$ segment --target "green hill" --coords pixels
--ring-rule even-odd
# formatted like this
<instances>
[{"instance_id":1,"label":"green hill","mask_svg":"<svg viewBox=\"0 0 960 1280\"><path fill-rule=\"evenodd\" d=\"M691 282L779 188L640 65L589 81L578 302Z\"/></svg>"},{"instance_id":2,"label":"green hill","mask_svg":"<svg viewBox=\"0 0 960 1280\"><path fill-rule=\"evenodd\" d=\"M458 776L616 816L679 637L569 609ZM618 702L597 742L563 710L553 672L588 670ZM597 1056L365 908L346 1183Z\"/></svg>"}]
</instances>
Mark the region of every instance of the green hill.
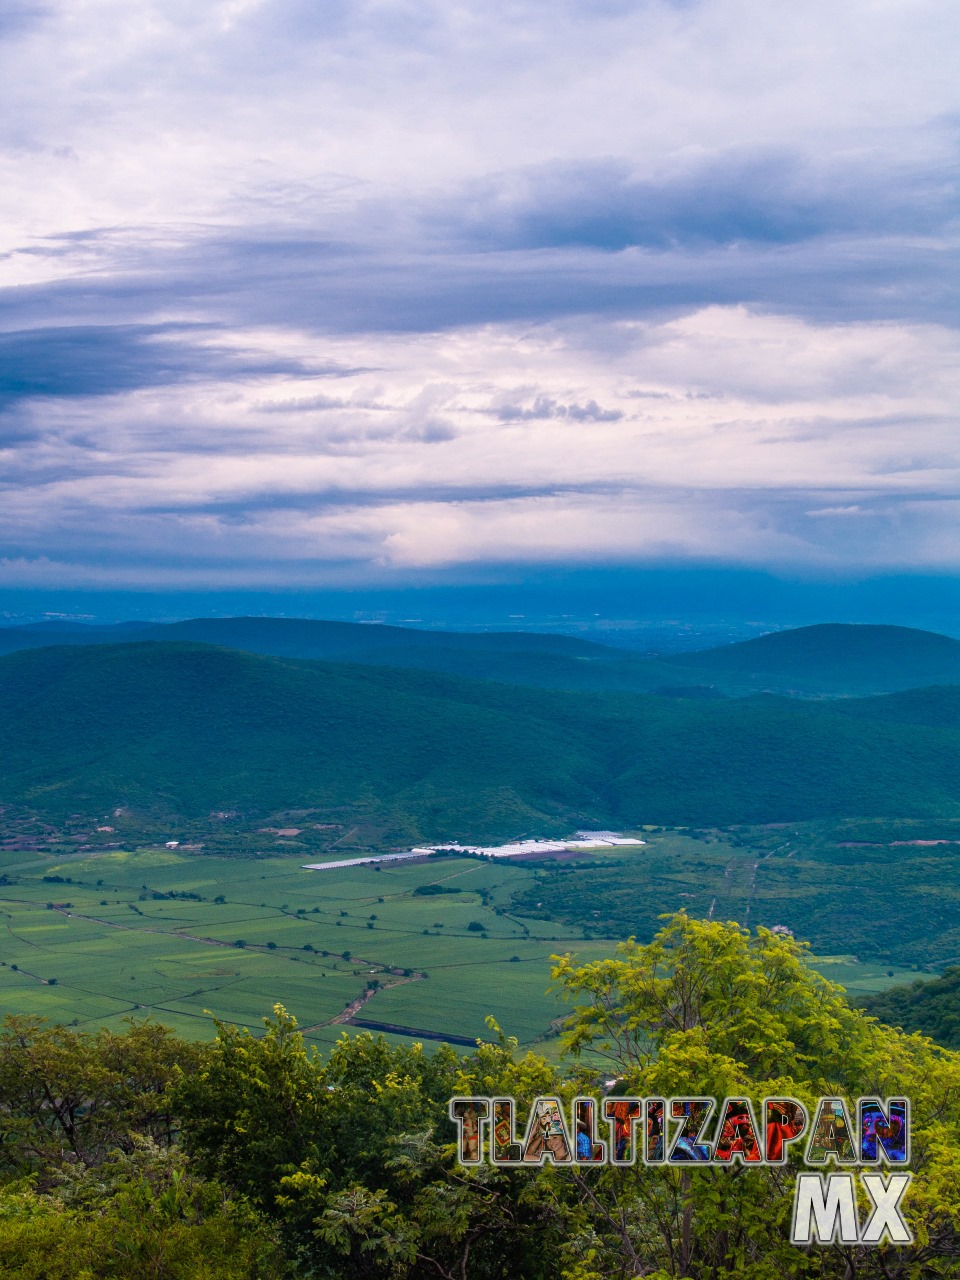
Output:
<instances>
[{"instance_id":1,"label":"green hill","mask_svg":"<svg viewBox=\"0 0 960 1280\"><path fill-rule=\"evenodd\" d=\"M132 637L144 629L143 624L124 623L108 626L89 626L81 624L57 623L43 623L30 626L7 627L0 625L0 655L21 651L25 649L67 645L113 644Z\"/></svg>"},{"instance_id":2,"label":"green hill","mask_svg":"<svg viewBox=\"0 0 960 1280\"><path fill-rule=\"evenodd\" d=\"M960 641L946 636L905 627L850 624L819 624L775 633L705 651L670 656L667 660L674 667L693 668L699 676L707 673L722 683L731 681L806 692L855 693L892 691L928 685L960 684Z\"/></svg>"},{"instance_id":3,"label":"green hill","mask_svg":"<svg viewBox=\"0 0 960 1280\"><path fill-rule=\"evenodd\" d=\"M595 800L589 783L597 768L571 743L559 756L549 746L546 728L521 715L506 736L503 712L445 697L438 687L418 687L417 677L365 668L290 662L201 645L141 643L133 645L29 650L0 659L0 796L49 812L108 810L118 805L197 816L215 809L265 812L296 804L334 808L370 805L403 813L406 795L421 818L435 805L462 823L472 805L490 811L489 825L497 827L499 810L508 824L549 821L553 812Z\"/></svg>"},{"instance_id":4,"label":"green hill","mask_svg":"<svg viewBox=\"0 0 960 1280\"><path fill-rule=\"evenodd\" d=\"M676 683L676 674L670 667L608 646L568 636L525 632L460 633L320 620L268 618L192 619L176 623L132 627L128 636L106 627L0 628L0 654L56 645L111 644L123 639L208 643L267 656L355 663L436 671L458 676L547 688L600 690L649 691L659 684Z\"/></svg>"},{"instance_id":5,"label":"green hill","mask_svg":"<svg viewBox=\"0 0 960 1280\"><path fill-rule=\"evenodd\" d=\"M0 658L0 804L26 806L41 814L106 813L124 804L155 813L200 817L216 810L235 810L254 816L298 806L342 814L375 813L387 840L499 837L528 830L547 835L581 824L615 825L756 822L857 815L960 816L960 732L955 728L899 723L850 715L851 706L766 696L718 700L559 692L463 680L431 672L272 658L180 642L33 649Z\"/></svg>"},{"instance_id":6,"label":"green hill","mask_svg":"<svg viewBox=\"0 0 960 1280\"><path fill-rule=\"evenodd\" d=\"M461 633L352 623L268 618L233 618L229 619L197 619L153 628L142 637L157 640L186 639L268 655L435 671L457 676L554 689L647 691L675 674L665 665L610 647L570 636L524 632Z\"/></svg>"},{"instance_id":7,"label":"green hill","mask_svg":"<svg viewBox=\"0 0 960 1280\"><path fill-rule=\"evenodd\" d=\"M144 631L142 638L161 640L188 640L278 656L350 661L407 648L436 653L458 650L478 655L486 653L541 653L589 659L622 656L621 651L575 637L518 631L468 633L444 631L428 631L389 625L317 620L261 617L242 617L218 619L196 619L152 626Z\"/></svg>"},{"instance_id":8,"label":"green hill","mask_svg":"<svg viewBox=\"0 0 960 1280\"><path fill-rule=\"evenodd\" d=\"M907 986L894 987L861 1002L866 1011L889 1025L901 1027L908 1032L920 1032L936 1040L939 1044L951 1048L960 1048L960 967L950 967L938 979L918 981Z\"/></svg>"}]
</instances>

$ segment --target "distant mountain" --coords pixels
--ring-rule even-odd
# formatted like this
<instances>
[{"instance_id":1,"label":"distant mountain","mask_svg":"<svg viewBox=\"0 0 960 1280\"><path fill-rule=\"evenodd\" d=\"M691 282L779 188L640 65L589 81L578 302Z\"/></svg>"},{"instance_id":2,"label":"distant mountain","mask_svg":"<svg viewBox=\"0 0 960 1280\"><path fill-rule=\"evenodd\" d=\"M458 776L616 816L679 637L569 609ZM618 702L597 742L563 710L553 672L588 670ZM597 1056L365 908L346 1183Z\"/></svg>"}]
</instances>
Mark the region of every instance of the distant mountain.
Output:
<instances>
[{"instance_id":1,"label":"distant mountain","mask_svg":"<svg viewBox=\"0 0 960 1280\"><path fill-rule=\"evenodd\" d=\"M437 671L453 675L537 687L564 689L646 691L675 679L676 673L666 666L615 648L569 636L526 632L461 633L331 621L256 617L252 618L196 619L176 623L139 626L129 638L164 641L180 640L220 645L246 652L281 657L347 662ZM0 654L56 644L86 645L116 642L120 638L113 629L63 625L54 631L35 628L0 628Z\"/></svg>"},{"instance_id":2,"label":"distant mountain","mask_svg":"<svg viewBox=\"0 0 960 1280\"><path fill-rule=\"evenodd\" d=\"M946 636L905 627L844 624L820 624L776 633L704 651L674 655L666 659L671 666L694 670L698 675L710 674L720 681L745 683L754 686L764 682L779 689L792 688L799 692L884 692L929 685L960 684L960 641Z\"/></svg>"},{"instance_id":3,"label":"distant mountain","mask_svg":"<svg viewBox=\"0 0 960 1280\"><path fill-rule=\"evenodd\" d=\"M0 627L0 655L16 652L30 648L69 645L113 644L148 628L151 624L126 622L104 626L90 626L78 623L58 621L48 621L20 627Z\"/></svg>"},{"instance_id":4,"label":"distant mountain","mask_svg":"<svg viewBox=\"0 0 960 1280\"><path fill-rule=\"evenodd\" d=\"M198 817L222 809L257 815L293 807L377 815L385 840L491 838L527 831L549 834L581 825L632 827L642 823L719 824L828 817L960 815L960 729L851 715L851 704L799 701L772 696L720 699L559 692L464 680L433 672L266 657L196 643L151 643L34 649L0 658L0 802L50 814L102 814L122 804L157 813Z\"/></svg>"},{"instance_id":5,"label":"distant mountain","mask_svg":"<svg viewBox=\"0 0 960 1280\"><path fill-rule=\"evenodd\" d=\"M720 694L737 696L763 691L812 696L846 696L889 692L931 685L960 685L960 640L904 627L828 624L800 628L703 651L648 657L574 637L526 632L461 633L343 622L272 618L196 619L160 625L121 624L117 627L88 627L60 623L31 628L0 628L0 654L56 644L85 645L115 643L121 638L208 643L264 655L424 670L529 687L589 691L656 692L698 688L702 697Z\"/></svg>"},{"instance_id":6,"label":"distant mountain","mask_svg":"<svg viewBox=\"0 0 960 1280\"><path fill-rule=\"evenodd\" d=\"M621 650L569 636L518 631L470 633L420 630L389 625L317 620L258 617L199 619L152 626L141 635L143 639L188 640L272 655L331 660L356 660L366 656L414 648L428 652L460 650L470 653L543 653L590 659L622 656Z\"/></svg>"}]
</instances>

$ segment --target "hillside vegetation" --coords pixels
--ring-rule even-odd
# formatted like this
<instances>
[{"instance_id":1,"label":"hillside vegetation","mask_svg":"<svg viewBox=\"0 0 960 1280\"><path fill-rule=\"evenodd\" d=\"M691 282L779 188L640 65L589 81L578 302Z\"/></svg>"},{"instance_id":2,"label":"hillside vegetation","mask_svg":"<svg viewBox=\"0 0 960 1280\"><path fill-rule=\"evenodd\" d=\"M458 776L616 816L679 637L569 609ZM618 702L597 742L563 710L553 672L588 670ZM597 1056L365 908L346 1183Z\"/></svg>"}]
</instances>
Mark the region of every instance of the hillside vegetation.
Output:
<instances>
[{"instance_id":1,"label":"hillside vegetation","mask_svg":"<svg viewBox=\"0 0 960 1280\"><path fill-rule=\"evenodd\" d=\"M107 812L120 806L187 816L236 809L255 816L297 806L334 811L375 810L383 820L384 841L502 836L530 829L546 835L584 822L615 825L756 822L839 816L960 816L960 727L917 722L919 694L881 702L883 715L872 715L873 701L837 704L766 696L705 700L523 689L426 672L271 658L189 643L135 643L122 645L33 649L0 658L0 802L54 815Z\"/></svg>"},{"instance_id":2,"label":"hillside vegetation","mask_svg":"<svg viewBox=\"0 0 960 1280\"><path fill-rule=\"evenodd\" d=\"M861 1002L866 1011L886 1023L901 1028L907 1032L919 1032L934 1039L937 1043L955 1049L960 1048L960 967L953 966L946 969L940 977L930 980L921 980L905 986L896 986Z\"/></svg>"}]
</instances>

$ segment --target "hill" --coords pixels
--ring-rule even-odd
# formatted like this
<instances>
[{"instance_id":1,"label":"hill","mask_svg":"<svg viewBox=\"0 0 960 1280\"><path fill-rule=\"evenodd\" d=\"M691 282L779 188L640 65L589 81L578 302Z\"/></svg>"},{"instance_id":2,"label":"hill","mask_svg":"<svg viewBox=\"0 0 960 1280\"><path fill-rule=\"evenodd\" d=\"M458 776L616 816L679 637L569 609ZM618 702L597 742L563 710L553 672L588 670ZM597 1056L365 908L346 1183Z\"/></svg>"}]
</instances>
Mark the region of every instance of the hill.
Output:
<instances>
[{"instance_id":1,"label":"hill","mask_svg":"<svg viewBox=\"0 0 960 1280\"><path fill-rule=\"evenodd\" d=\"M113 644L132 637L145 629L144 624L130 622L103 626L90 626L82 624L50 621L29 626L0 627L0 655L21 651L25 649L67 645Z\"/></svg>"},{"instance_id":2,"label":"hill","mask_svg":"<svg viewBox=\"0 0 960 1280\"><path fill-rule=\"evenodd\" d=\"M355 663L436 671L458 676L547 688L600 690L649 691L659 684L676 683L676 673L669 667L606 645L567 636L526 632L461 633L321 620L245 617L220 619L196 619L168 624L120 624L127 632L119 635L116 628L60 625L0 629L0 654L59 645L111 644L123 639L166 642L183 641L212 644L267 656Z\"/></svg>"},{"instance_id":3,"label":"hill","mask_svg":"<svg viewBox=\"0 0 960 1280\"><path fill-rule=\"evenodd\" d=\"M951 1048L960 1048L960 967L950 967L937 979L918 981L907 986L895 987L861 1002L866 1011L889 1025L902 1028L908 1032L919 1032L932 1038L941 1045Z\"/></svg>"},{"instance_id":4,"label":"hill","mask_svg":"<svg viewBox=\"0 0 960 1280\"><path fill-rule=\"evenodd\" d=\"M478 655L485 653L543 653L590 659L622 656L619 649L569 636L518 631L468 633L445 631L430 631L387 625L318 620L258 617L198 619L152 626L140 637L159 640L189 640L279 656L334 660L349 660L410 648L436 653L459 650Z\"/></svg>"},{"instance_id":5,"label":"hill","mask_svg":"<svg viewBox=\"0 0 960 1280\"><path fill-rule=\"evenodd\" d=\"M198 619L155 627L142 634L142 638L160 640L181 639L220 645L267 655L435 671L468 678L556 689L647 691L675 674L666 665L605 645L569 636L518 631L470 633L419 630L386 625L271 618L233 618L229 619Z\"/></svg>"},{"instance_id":6,"label":"hill","mask_svg":"<svg viewBox=\"0 0 960 1280\"><path fill-rule=\"evenodd\" d=\"M855 624L820 624L770 634L705 651L670 656L667 660L674 667L693 669L700 676L708 674L719 682L757 684L800 692L848 693L893 691L922 686L960 684L960 641L938 634L905 627Z\"/></svg>"},{"instance_id":7,"label":"hill","mask_svg":"<svg viewBox=\"0 0 960 1280\"><path fill-rule=\"evenodd\" d=\"M456 679L439 673L266 657L198 644L140 642L109 646L36 648L0 658L0 802L50 814L102 814L125 804L149 812L199 817L220 809L260 815L296 806L340 814L376 813L384 842L558 832L580 824L615 825L756 822L853 815L960 816L959 730L854 716L834 705L767 696L718 700L559 692Z\"/></svg>"}]
</instances>

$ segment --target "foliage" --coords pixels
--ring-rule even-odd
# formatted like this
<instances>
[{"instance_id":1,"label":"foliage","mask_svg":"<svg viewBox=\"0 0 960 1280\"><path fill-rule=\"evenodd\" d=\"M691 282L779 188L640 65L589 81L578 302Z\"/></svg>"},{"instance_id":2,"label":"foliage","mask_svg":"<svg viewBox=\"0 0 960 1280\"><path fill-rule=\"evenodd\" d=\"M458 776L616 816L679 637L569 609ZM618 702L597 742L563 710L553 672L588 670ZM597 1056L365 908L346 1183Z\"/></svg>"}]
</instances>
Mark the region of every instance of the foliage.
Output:
<instances>
[{"instance_id":1,"label":"foliage","mask_svg":"<svg viewBox=\"0 0 960 1280\"><path fill-rule=\"evenodd\" d=\"M430 1055L420 1046L394 1048L368 1034L340 1038L326 1062L306 1048L292 1018L279 1006L261 1038L222 1029L202 1071L183 1080L178 1099L185 1146L203 1173L220 1177L277 1220L301 1274L315 1276L527 1276L547 1280L562 1228L546 1191L518 1176L505 1179L465 1172L455 1162L446 1110L449 1096L474 1086L517 1092L528 1100L541 1089L560 1085L554 1070L532 1055L516 1063L512 1045L485 1046L464 1063L445 1045ZM553 1246L547 1252L534 1230L545 1231Z\"/></svg>"},{"instance_id":2,"label":"foliage","mask_svg":"<svg viewBox=\"0 0 960 1280\"><path fill-rule=\"evenodd\" d=\"M136 1134L169 1145L175 1125L171 1104L171 1087L181 1071L192 1071L200 1056L199 1047L180 1040L159 1024L131 1022L123 1035L106 1029L90 1035L61 1026L47 1026L39 1019L8 1015L0 1030L0 1171L39 1174L43 1182L53 1170L72 1164L88 1168L96 1165L111 1151L131 1152Z\"/></svg>"},{"instance_id":3,"label":"foliage","mask_svg":"<svg viewBox=\"0 0 960 1280\"><path fill-rule=\"evenodd\" d=\"M748 1096L758 1109L763 1096L793 1096L811 1106L820 1095L909 1096L913 1105L913 1163L916 1175L907 1206L918 1244L898 1251L889 1245L851 1257L841 1246L800 1251L785 1242L794 1168L643 1170L618 1189L619 1225L604 1232L592 1226L595 1274L614 1277L624 1252L671 1275L715 1275L722 1270L762 1280L785 1275L914 1277L952 1274L960 1253L960 1205L956 1193L960 1171L960 1056L940 1049L921 1037L902 1035L846 1005L842 990L808 968L803 944L760 928L752 935L735 923L691 920L682 913L671 918L649 946L622 943L619 958L578 967L559 957L554 976L576 1003L566 1034L568 1048L577 1055L587 1049L601 1053L618 1077L621 1092L665 1096ZM616 1171L606 1169L600 1179L617 1179Z\"/></svg>"},{"instance_id":4,"label":"foliage","mask_svg":"<svg viewBox=\"0 0 960 1280\"><path fill-rule=\"evenodd\" d=\"M0 1190L0 1272L8 1280L141 1280L172 1280L279 1280L288 1270L270 1227L247 1207L226 1195L223 1189L195 1177L181 1152L161 1149L141 1139L128 1155L116 1155L93 1170L84 1167L61 1179L56 1189L42 1195L25 1182Z\"/></svg>"},{"instance_id":5,"label":"foliage","mask_svg":"<svg viewBox=\"0 0 960 1280\"><path fill-rule=\"evenodd\" d=\"M954 966L946 969L939 978L921 980L907 986L893 987L882 993L861 1001L866 1011L886 1023L910 1031L917 1031L950 1048L960 1049L960 967Z\"/></svg>"},{"instance_id":6,"label":"foliage","mask_svg":"<svg viewBox=\"0 0 960 1280\"><path fill-rule=\"evenodd\" d=\"M564 1276L608 1280L643 1274L710 1276L724 1272L765 1280L785 1276L847 1276L849 1259L839 1247L802 1251L789 1246L787 1232L794 1168L753 1170L599 1169L590 1171L458 1169L451 1160L442 1102L453 1094L515 1094L524 1106L538 1093L566 1096L596 1082L593 1067L561 1073L536 1054L518 1055L516 1044L499 1037L456 1062L450 1050L440 1050L428 1077L421 1048L393 1049L366 1036L339 1043L327 1067L313 1057L314 1089L325 1082L330 1108L322 1163L313 1156L283 1176L272 1212L283 1221L289 1244L316 1275L330 1274L317 1245L333 1247L354 1275ZM909 1204L918 1244L910 1250L884 1249L858 1257L858 1275L890 1277L949 1274L960 1247L956 1186L960 1175L960 1057L882 1026L847 1005L841 990L809 969L802 944L762 929L751 935L737 925L694 921L682 915L672 918L649 946L625 943L618 958L579 965L558 957L554 978L574 1002L566 1043L572 1054L604 1055L623 1092L664 1095L789 1094L811 1104L819 1094L906 1094L913 1099L916 1179ZM282 1011L265 1040L289 1040L294 1030ZM207 1105L230 1105L229 1096L211 1087ZM529 1231L536 1231L535 1256L525 1250Z\"/></svg>"},{"instance_id":7,"label":"foliage","mask_svg":"<svg viewBox=\"0 0 960 1280\"><path fill-rule=\"evenodd\" d=\"M153 1023L131 1023L123 1034L106 1031L88 1034L22 1017L7 1017L0 1032L0 1158L7 1181L0 1189L0 1274L12 1280L137 1280L149 1276L162 1280L279 1280L286 1266L269 1225L222 1186L199 1178L175 1143L177 1120L172 1109L172 1089L178 1078L195 1070L201 1051Z\"/></svg>"}]
</instances>

